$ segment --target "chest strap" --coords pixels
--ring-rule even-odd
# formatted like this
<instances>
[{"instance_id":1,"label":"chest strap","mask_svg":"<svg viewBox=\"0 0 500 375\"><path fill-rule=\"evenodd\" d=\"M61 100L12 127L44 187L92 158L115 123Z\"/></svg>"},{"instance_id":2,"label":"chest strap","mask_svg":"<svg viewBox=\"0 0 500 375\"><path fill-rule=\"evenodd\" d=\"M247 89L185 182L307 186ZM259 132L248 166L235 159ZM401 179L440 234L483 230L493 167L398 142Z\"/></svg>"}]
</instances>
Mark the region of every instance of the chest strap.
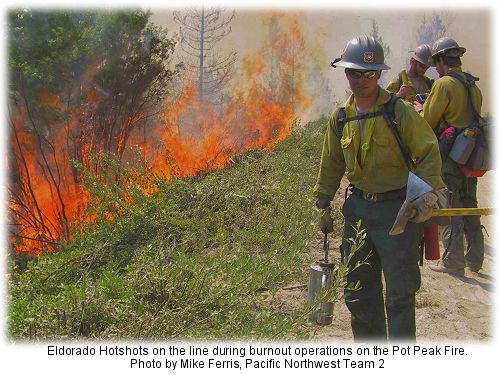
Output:
<instances>
[{"instance_id":1,"label":"chest strap","mask_svg":"<svg viewBox=\"0 0 500 375\"><path fill-rule=\"evenodd\" d=\"M343 135L343 130L346 123L352 121L371 118L381 116L383 116L395 138L401 151L407 167L410 171L414 171L416 167L416 164L410 156L409 152L404 144L401 136L397 128L395 109L396 103L400 98L392 92L390 99L383 107L383 110L374 112L370 112L357 115L350 117L346 117L345 107L340 108L336 119L337 131L337 136L340 140Z\"/></svg>"}]
</instances>

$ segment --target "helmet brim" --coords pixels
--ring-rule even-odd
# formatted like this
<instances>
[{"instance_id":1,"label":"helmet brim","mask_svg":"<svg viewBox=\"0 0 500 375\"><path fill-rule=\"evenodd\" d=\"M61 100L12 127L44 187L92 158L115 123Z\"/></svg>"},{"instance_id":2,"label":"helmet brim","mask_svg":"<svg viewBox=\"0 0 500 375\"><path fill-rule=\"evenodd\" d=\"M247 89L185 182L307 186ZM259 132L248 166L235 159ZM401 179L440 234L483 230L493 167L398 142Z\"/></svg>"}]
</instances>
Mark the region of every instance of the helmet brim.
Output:
<instances>
[{"instance_id":1,"label":"helmet brim","mask_svg":"<svg viewBox=\"0 0 500 375\"><path fill-rule=\"evenodd\" d=\"M388 65L382 64L358 64L350 62L340 61L335 63L331 66L338 67L342 67L351 69L370 70L387 70L391 69Z\"/></svg>"},{"instance_id":2,"label":"helmet brim","mask_svg":"<svg viewBox=\"0 0 500 375\"><path fill-rule=\"evenodd\" d=\"M429 66L427 67L435 66L435 65L431 58L427 61L425 61L420 57L415 54L414 54L410 57L424 65Z\"/></svg>"},{"instance_id":3,"label":"helmet brim","mask_svg":"<svg viewBox=\"0 0 500 375\"><path fill-rule=\"evenodd\" d=\"M461 57L466 52L466 48L462 47L455 47L451 48L444 48L438 51L436 51L433 55L432 53L432 57L434 57L438 55L443 53L443 55L446 51L453 50L457 50L461 53L455 57Z\"/></svg>"}]
</instances>

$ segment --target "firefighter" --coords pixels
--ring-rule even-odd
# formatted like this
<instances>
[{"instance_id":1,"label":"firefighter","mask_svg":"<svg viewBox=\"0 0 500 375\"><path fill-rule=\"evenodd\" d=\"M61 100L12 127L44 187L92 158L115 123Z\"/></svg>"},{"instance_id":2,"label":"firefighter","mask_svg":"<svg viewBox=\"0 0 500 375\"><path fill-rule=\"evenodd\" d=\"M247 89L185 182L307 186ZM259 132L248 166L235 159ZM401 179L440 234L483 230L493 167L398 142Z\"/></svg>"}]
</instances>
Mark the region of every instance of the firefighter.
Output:
<instances>
[{"instance_id":1,"label":"firefighter","mask_svg":"<svg viewBox=\"0 0 500 375\"><path fill-rule=\"evenodd\" d=\"M344 260L349 256L351 248L348 239L356 236L354 228L359 220L366 231L365 243L350 259L351 268L358 261L364 263L348 274L347 281L354 284L361 282L358 290L346 291L345 302L351 313L351 324L355 342L370 339L395 339L415 340L415 294L420 286L419 256L420 224L431 216L432 208L421 208L403 234L390 236L389 231L405 198L405 188L409 173L405 157L398 146L395 136L382 114L369 118L349 120L352 116L379 112L391 99L390 93L377 85L382 71L390 68L384 64L384 55L382 47L373 37L361 36L349 41L340 59L336 59L331 65L345 67L345 75L353 93L344 104L335 110L329 120L324 140L318 178L312 194L317 198L316 206L325 211L320 226L324 233L331 231L333 226L329 213L330 204L345 172L351 184L351 193L344 203L342 210L345 220L341 253ZM412 159L416 161L415 173L436 189L444 187L441 175L441 164L436 137L424 119L408 104L397 99L394 109L398 132ZM339 111L345 112L346 118L340 135L339 129ZM381 276L383 270L386 288L385 310Z\"/></svg>"},{"instance_id":2,"label":"firefighter","mask_svg":"<svg viewBox=\"0 0 500 375\"><path fill-rule=\"evenodd\" d=\"M467 50L459 45L456 41L448 37L444 37L434 42L432 49L432 57L440 78L435 81L429 96L423 105L422 116L437 133L445 132L452 126L459 131L469 126L473 115L473 111L469 103L468 92L464 85L457 79L446 74L450 72L458 72L465 80L465 76L461 68L461 57ZM462 276L466 265L472 272L478 272L482 267L484 256L484 239L479 216L452 217L451 225L442 231L443 244L445 248L440 265L430 265L431 270ZM448 188L452 193L451 207L477 207L477 178L466 178L460 170L457 163L444 154L443 159L443 178ZM471 96L472 102L477 112L481 114L482 94L476 84L471 87ZM464 254L464 234L467 241L467 247ZM421 109L417 104L417 110Z\"/></svg>"},{"instance_id":3,"label":"firefighter","mask_svg":"<svg viewBox=\"0 0 500 375\"><path fill-rule=\"evenodd\" d=\"M408 71L404 70L399 73L388 85L387 90L394 93L410 103L413 104L416 99L416 94L425 94L429 92L434 81L425 75L425 74L429 67L433 65L431 58L431 47L427 44L422 44L413 51L410 57L410 67Z\"/></svg>"}]
</instances>

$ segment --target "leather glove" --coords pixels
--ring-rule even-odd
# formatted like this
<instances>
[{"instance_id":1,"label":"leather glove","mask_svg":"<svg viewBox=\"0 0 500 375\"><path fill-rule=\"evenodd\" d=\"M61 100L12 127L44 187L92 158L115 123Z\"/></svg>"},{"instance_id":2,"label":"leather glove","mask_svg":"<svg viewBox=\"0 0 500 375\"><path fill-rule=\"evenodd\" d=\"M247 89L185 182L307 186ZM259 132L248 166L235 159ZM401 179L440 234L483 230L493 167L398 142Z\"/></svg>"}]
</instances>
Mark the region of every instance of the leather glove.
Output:
<instances>
[{"instance_id":1,"label":"leather glove","mask_svg":"<svg viewBox=\"0 0 500 375\"><path fill-rule=\"evenodd\" d=\"M446 208L450 206L450 195L448 190L446 188L436 191L431 191L418 198L413 201L405 201L399 211L394 224L389 233L391 235L397 235L403 233L405 229L407 221L410 221L418 223L428 221L431 217L434 208ZM442 220L435 223L442 225L447 224Z\"/></svg>"},{"instance_id":2,"label":"leather glove","mask_svg":"<svg viewBox=\"0 0 500 375\"><path fill-rule=\"evenodd\" d=\"M318 198L318 199L316 202L316 207L320 209L325 209L330 206L330 204L331 200L327 198Z\"/></svg>"},{"instance_id":3,"label":"leather glove","mask_svg":"<svg viewBox=\"0 0 500 375\"><path fill-rule=\"evenodd\" d=\"M442 209L443 208L450 208L451 206L451 193L447 188L443 188L435 192L438 198L436 205L436 208Z\"/></svg>"},{"instance_id":4,"label":"leather glove","mask_svg":"<svg viewBox=\"0 0 500 375\"><path fill-rule=\"evenodd\" d=\"M333 221L331 217L330 211L330 207L328 205L328 207L324 209L324 212L322 217L320 221L320 228L323 233L326 234L333 232Z\"/></svg>"},{"instance_id":5,"label":"leather glove","mask_svg":"<svg viewBox=\"0 0 500 375\"><path fill-rule=\"evenodd\" d=\"M436 192L438 196L438 200L435 207L439 209L444 208L450 208L452 200L451 193L446 187L437 191ZM433 217L429 220L428 224L436 224L442 226L451 225L451 217Z\"/></svg>"},{"instance_id":6,"label":"leather glove","mask_svg":"<svg viewBox=\"0 0 500 375\"><path fill-rule=\"evenodd\" d=\"M436 206L439 198L437 191L432 191L422 195L418 198L411 202L411 204L416 211L416 214L412 217L410 219L411 222L419 223L424 222L430 219L432 215L433 210Z\"/></svg>"},{"instance_id":7,"label":"leather glove","mask_svg":"<svg viewBox=\"0 0 500 375\"><path fill-rule=\"evenodd\" d=\"M316 207L320 209L324 209L323 215L320 221L320 228L323 233L326 234L333 232L333 221L331 217L330 208L330 204L331 200L328 198L319 198L316 202Z\"/></svg>"}]
</instances>

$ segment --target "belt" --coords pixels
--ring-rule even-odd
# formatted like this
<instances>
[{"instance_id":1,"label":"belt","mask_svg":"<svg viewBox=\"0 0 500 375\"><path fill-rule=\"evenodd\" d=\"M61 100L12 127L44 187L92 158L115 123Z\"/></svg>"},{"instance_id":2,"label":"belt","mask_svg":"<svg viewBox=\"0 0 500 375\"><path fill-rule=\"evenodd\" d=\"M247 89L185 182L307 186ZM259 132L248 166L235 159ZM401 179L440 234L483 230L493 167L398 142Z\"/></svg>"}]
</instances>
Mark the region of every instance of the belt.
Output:
<instances>
[{"instance_id":1,"label":"belt","mask_svg":"<svg viewBox=\"0 0 500 375\"><path fill-rule=\"evenodd\" d=\"M359 189L354 186L350 186L350 190L354 195L367 201L374 202L390 200L405 198L406 196L406 186L400 189L379 193L372 193L364 191Z\"/></svg>"}]
</instances>

